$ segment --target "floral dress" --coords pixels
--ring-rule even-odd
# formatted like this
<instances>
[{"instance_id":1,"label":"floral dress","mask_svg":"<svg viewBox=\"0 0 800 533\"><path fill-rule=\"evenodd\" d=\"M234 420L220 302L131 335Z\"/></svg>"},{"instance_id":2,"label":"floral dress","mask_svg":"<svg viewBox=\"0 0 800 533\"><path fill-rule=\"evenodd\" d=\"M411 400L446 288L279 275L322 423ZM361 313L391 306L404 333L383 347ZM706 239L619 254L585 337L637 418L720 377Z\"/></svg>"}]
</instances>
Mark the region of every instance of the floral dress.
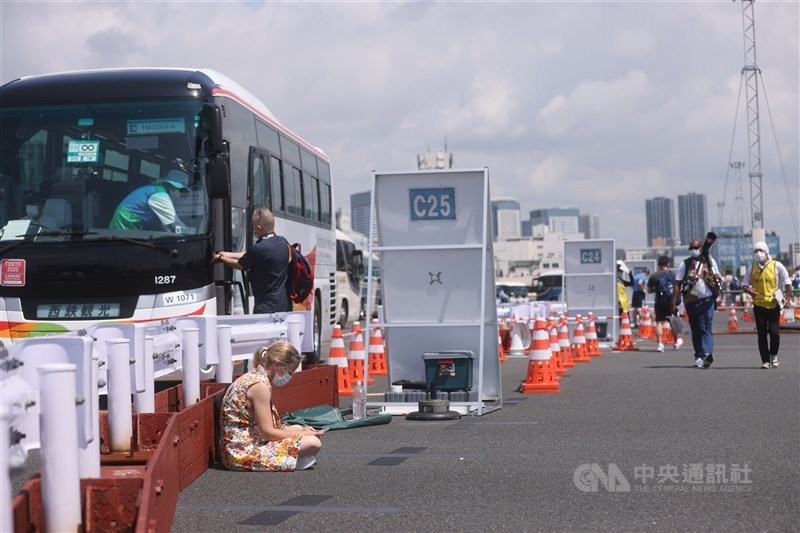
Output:
<instances>
[{"instance_id":1,"label":"floral dress","mask_svg":"<svg viewBox=\"0 0 800 533\"><path fill-rule=\"evenodd\" d=\"M258 427L252 401L246 396L249 388L258 383L264 382L272 389L267 373L259 366L257 369L241 376L230 386L223 400L221 421L222 449L223 462L226 468L233 470L276 471L291 471L295 469L297 458L301 443L302 434L277 441L268 441L263 438ZM273 425L281 428L280 419L274 406L271 406Z\"/></svg>"}]
</instances>

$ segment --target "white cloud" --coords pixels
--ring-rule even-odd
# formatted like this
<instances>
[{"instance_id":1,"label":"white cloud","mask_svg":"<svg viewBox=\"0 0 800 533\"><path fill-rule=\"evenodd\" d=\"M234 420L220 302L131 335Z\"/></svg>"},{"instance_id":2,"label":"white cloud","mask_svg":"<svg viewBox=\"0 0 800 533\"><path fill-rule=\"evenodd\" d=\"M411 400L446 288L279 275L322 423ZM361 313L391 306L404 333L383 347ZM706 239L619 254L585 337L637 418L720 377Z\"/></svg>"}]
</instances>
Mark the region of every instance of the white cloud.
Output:
<instances>
[{"instance_id":1,"label":"white cloud","mask_svg":"<svg viewBox=\"0 0 800 533\"><path fill-rule=\"evenodd\" d=\"M716 2L564 3L460 3L124 2L0 2L0 80L4 82L21 75L90 68L136 66L193 66L211 68L228 75L263 101L283 123L326 151L333 160L338 207L349 208L349 194L368 189L370 170L413 169L418 152L448 143L458 167L489 167L493 192L519 198L524 210L569 204L600 216L603 236L615 238L620 245L642 245L645 240L644 200L655 195L676 196L693 190L708 195L709 222L716 222L715 204L722 199L743 57L741 4ZM762 109L762 148L767 225L781 233L784 248L792 240L786 197L798 198L800 90L800 4L761 1L755 5L759 59L791 189L785 189L764 105ZM745 128L739 124L733 159L742 160Z\"/></svg>"}]
</instances>

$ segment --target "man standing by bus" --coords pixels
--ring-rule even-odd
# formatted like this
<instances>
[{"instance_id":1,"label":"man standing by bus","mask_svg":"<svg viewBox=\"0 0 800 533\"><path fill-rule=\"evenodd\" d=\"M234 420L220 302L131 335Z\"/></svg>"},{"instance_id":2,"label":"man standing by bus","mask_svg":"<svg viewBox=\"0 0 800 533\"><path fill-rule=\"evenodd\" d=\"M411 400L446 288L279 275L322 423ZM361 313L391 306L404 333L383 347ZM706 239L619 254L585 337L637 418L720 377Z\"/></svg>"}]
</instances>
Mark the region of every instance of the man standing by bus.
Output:
<instances>
[{"instance_id":1,"label":"man standing by bus","mask_svg":"<svg viewBox=\"0 0 800 533\"><path fill-rule=\"evenodd\" d=\"M786 268L779 262L771 258L767 244L760 240L754 247L754 262L748 267L743 280L743 291L753 297L753 308L758 340L758 346L762 363L761 368L766 369L779 366L777 355L779 350L780 342L779 324L781 311L791 296L791 283ZM780 293L781 288L784 292Z\"/></svg>"},{"instance_id":2,"label":"man standing by bus","mask_svg":"<svg viewBox=\"0 0 800 533\"><path fill-rule=\"evenodd\" d=\"M235 269L247 271L255 302L254 313L292 312L292 307L287 288L287 282L290 258L289 244L287 240L274 233L274 217L270 210L260 206L254 210L251 221L253 230L258 240L247 252L216 252L213 261L222 263Z\"/></svg>"}]
</instances>

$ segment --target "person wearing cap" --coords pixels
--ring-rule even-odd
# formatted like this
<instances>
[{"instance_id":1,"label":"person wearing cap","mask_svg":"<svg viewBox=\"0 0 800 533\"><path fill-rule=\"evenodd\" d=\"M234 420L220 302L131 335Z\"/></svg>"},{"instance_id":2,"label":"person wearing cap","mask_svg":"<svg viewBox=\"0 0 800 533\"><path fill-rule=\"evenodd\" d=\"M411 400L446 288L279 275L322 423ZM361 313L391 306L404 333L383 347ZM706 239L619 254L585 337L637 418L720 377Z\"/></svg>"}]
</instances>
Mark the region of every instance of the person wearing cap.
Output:
<instances>
[{"instance_id":1,"label":"person wearing cap","mask_svg":"<svg viewBox=\"0 0 800 533\"><path fill-rule=\"evenodd\" d=\"M631 307L629 300L627 296L626 287L632 287L634 282L633 276L628 266L621 260L616 261L617 269L616 267L617 273L616 281L618 301L618 313L622 321L622 314L630 311Z\"/></svg>"},{"instance_id":2,"label":"person wearing cap","mask_svg":"<svg viewBox=\"0 0 800 533\"><path fill-rule=\"evenodd\" d=\"M676 277L672 300L672 314L676 313L679 296L683 293L684 307L689 319L695 360L693 366L700 368L708 368L713 362L714 338L712 328L716 299L710 283L719 283L721 276L716 261L707 254L703 253L703 243L698 239L693 239L689 245L690 257L681 262Z\"/></svg>"},{"instance_id":3,"label":"person wearing cap","mask_svg":"<svg viewBox=\"0 0 800 533\"><path fill-rule=\"evenodd\" d=\"M117 207L109 225L113 229L163 231L175 232L177 228L187 227L180 221L175 209L174 202L180 193L187 191L188 175L180 170L171 170L165 178L159 180L155 183L143 185L130 193L123 199Z\"/></svg>"},{"instance_id":4,"label":"person wearing cap","mask_svg":"<svg viewBox=\"0 0 800 533\"><path fill-rule=\"evenodd\" d=\"M58 225L57 221L53 218L44 214L44 208L46 200L44 196L34 191L29 191L24 194L26 214L21 220L30 220L30 223L45 229L57 229Z\"/></svg>"},{"instance_id":5,"label":"person wearing cap","mask_svg":"<svg viewBox=\"0 0 800 533\"><path fill-rule=\"evenodd\" d=\"M779 367L778 354L780 343L779 325L781 309L789 303L787 299L791 293L791 282L785 266L770 256L767 244L760 240L754 246L754 262L748 268L743 279L743 290L753 298L753 309L757 332L758 346L763 369Z\"/></svg>"}]
</instances>

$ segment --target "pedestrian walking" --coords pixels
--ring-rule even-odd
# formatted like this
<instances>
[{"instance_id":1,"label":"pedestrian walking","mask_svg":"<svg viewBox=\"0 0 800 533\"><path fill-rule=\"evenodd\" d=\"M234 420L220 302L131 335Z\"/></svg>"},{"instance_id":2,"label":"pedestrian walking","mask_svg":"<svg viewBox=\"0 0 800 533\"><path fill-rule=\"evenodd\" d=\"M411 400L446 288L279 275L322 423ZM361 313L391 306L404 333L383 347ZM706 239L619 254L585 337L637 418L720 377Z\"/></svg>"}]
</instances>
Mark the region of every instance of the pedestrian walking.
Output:
<instances>
[{"instance_id":1,"label":"pedestrian walking","mask_svg":"<svg viewBox=\"0 0 800 533\"><path fill-rule=\"evenodd\" d=\"M743 290L753 298L753 312L756 325L759 351L762 369L775 368L779 366L778 355L780 344L780 336L779 327L781 310L790 304L792 289L791 281L784 265L770 256L767 244L760 240L754 246L754 262L749 265L743 280Z\"/></svg>"},{"instance_id":2,"label":"pedestrian walking","mask_svg":"<svg viewBox=\"0 0 800 533\"><path fill-rule=\"evenodd\" d=\"M716 299L721 291L721 278L716 261L709 254L709 248L716 239L716 235L710 231L703 242L698 239L692 240L689 246L690 256L680 264L672 297L672 312L676 313L679 294L683 297L684 305L689 321L694 351L694 366L698 368L708 368L713 362L714 338L712 328Z\"/></svg>"}]
</instances>

